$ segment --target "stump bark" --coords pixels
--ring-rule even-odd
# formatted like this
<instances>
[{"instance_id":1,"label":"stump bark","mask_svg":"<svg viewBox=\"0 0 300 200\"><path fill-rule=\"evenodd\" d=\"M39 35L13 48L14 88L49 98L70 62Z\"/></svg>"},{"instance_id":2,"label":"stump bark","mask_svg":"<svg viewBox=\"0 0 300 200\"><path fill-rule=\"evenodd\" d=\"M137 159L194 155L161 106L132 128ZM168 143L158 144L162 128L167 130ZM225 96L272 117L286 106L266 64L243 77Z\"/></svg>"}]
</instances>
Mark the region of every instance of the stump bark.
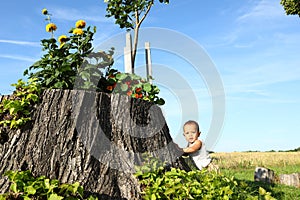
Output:
<instances>
[{"instance_id":1,"label":"stump bark","mask_svg":"<svg viewBox=\"0 0 300 200\"><path fill-rule=\"evenodd\" d=\"M33 121L20 130L1 129L1 133L3 137L0 146L0 193L8 192L9 182L3 174L9 170L29 170L36 176L44 175L48 177L57 179L64 183L71 183L78 181L88 191L97 195L99 199L141 199L139 183L134 176L134 166L142 164L142 154L148 152L163 161L173 163L182 153L173 142L163 115L161 109L152 103L116 94L109 94L75 90L46 90L42 95L41 101L33 114ZM184 162L179 166L184 169ZM1 101L4 96L0 96Z\"/></svg>"}]
</instances>

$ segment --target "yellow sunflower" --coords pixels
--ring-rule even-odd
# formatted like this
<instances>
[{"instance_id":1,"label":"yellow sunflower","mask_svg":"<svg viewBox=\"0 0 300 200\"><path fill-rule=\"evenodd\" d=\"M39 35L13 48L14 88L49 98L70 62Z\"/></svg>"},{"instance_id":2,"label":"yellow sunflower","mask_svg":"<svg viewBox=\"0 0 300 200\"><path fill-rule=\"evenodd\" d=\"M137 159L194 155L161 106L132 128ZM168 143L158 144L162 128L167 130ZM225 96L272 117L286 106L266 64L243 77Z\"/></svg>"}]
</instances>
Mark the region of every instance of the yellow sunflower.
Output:
<instances>
[{"instance_id":1,"label":"yellow sunflower","mask_svg":"<svg viewBox=\"0 0 300 200\"><path fill-rule=\"evenodd\" d=\"M48 32L52 32L57 30L57 26L53 23L50 23L46 25L46 31Z\"/></svg>"},{"instance_id":2,"label":"yellow sunflower","mask_svg":"<svg viewBox=\"0 0 300 200\"><path fill-rule=\"evenodd\" d=\"M48 11L45 7L42 11L42 14L47 15L48 13Z\"/></svg>"},{"instance_id":3,"label":"yellow sunflower","mask_svg":"<svg viewBox=\"0 0 300 200\"><path fill-rule=\"evenodd\" d=\"M80 29L85 28L86 24L87 23L83 20L79 20L77 21L75 26L77 27L75 28L82 28Z\"/></svg>"},{"instance_id":4,"label":"yellow sunflower","mask_svg":"<svg viewBox=\"0 0 300 200\"><path fill-rule=\"evenodd\" d=\"M84 33L82 29L80 28L76 28L73 30L73 34L76 35L82 35Z\"/></svg>"},{"instance_id":5,"label":"yellow sunflower","mask_svg":"<svg viewBox=\"0 0 300 200\"><path fill-rule=\"evenodd\" d=\"M59 43L65 43L68 39L69 38L65 35L61 35L58 39Z\"/></svg>"},{"instance_id":6,"label":"yellow sunflower","mask_svg":"<svg viewBox=\"0 0 300 200\"><path fill-rule=\"evenodd\" d=\"M60 47L61 47L68 41L68 37L66 35L62 35L58 38L59 44L60 42Z\"/></svg>"}]
</instances>

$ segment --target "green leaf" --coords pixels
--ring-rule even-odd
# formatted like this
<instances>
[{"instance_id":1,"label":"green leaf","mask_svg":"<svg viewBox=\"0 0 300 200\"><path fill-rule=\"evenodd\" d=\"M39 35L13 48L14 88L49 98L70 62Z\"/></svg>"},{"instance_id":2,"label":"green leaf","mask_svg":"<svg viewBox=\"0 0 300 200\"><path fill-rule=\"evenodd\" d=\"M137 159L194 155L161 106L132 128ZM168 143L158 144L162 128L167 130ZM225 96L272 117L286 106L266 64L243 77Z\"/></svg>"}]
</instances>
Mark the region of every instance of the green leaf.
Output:
<instances>
[{"instance_id":1,"label":"green leaf","mask_svg":"<svg viewBox=\"0 0 300 200\"><path fill-rule=\"evenodd\" d=\"M28 186L24 188L24 192L28 194L29 195L34 195L36 193L36 189L31 185L29 186Z\"/></svg>"},{"instance_id":2,"label":"green leaf","mask_svg":"<svg viewBox=\"0 0 300 200\"><path fill-rule=\"evenodd\" d=\"M135 74L132 74L131 76L132 80L140 80L143 79L139 76Z\"/></svg>"},{"instance_id":3,"label":"green leaf","mask_svg":"<svg viewBox=\"0 0 300 200\"><path fill-rule=\"evenodd\" d=\"M49 189L50 187L50 179L45 179L44 181L44 185L46 189Z\"/></svg>"},{"instance_id":4,"label":"green leaf","mask_svg":"<svg viewBox=\"0 0 300 200\"><path fill-rule=\"evenodd\" d=\"M64 82L57 82L54 84L54 88L60 89L63 88L64 84Z\"/></svg>"},{"instance_id":5,"label":"green leaf","mask_svg":"<svg viewBox=\"0 0 300 200\"><path fill-rule=\"evenodd\" d=\"M121 83L120 86L121 87L121 91L126 92L128 89L128 85L123 83Z\"/></svg>"},{"instance_id":6,"label":"green leaf","mask_svg":"<svg viewBox=\"0 0 300 200\"><path fill-rule=\"evenodd\" d=\"M53 193L53 195L52 193L48 199L49 200L62 200L63 198L63 197Z\"/></svg>"},{"instance_id":7,"label":"green leaf","mask_svg":"<svg viewBox=\"0 0 300 200\"><path fill-rule=\"evenodd\" d=\"M152 88L151 84L150 83L146 83L143 85L143 89L147 92L150 92Z\"/></svg>"},{"instance_id":8,"label":"green leaf","mask_svg":"<svg viewBox=\"0 0 300 200\"><path fill-rule=\"evenodd\" d=\"M16 128L17 126L16 120L11 120L10 122L10 126L11 130L12 128Z\"/></svg>"},{"instance_id":9,"label":"green leaf","mask_svg":"<svg viewBox=\"0 0 300 200\"><path fill-rule=\"evenodd\" d=\"M16 108L15 107L11 107L9 110L10 115L11 115L15 112Z\"/></svg>"},{"instance_id":10,"label":"green leaf","mask_svg":"<svg viewBox=\"0 0 300 200\"><path fill-rule=\"evenodd\" d=\"M6 198L5 194L1 194L0 196L0 200L6 200Z\"/></svg>"},{"instance_id":11,"label":"green leaf","mask_svg":"<svg viewBox=\"0 0 300 200\"><path fill-rule=\"evenodd\" d=\"M12 183L10 187L10 190L15 193L18 193L19 191L17 188L17 184L16 183Z\"/></svg>"},{"instance_id":12,"label":"green leaf","mask_svg":"<svg viewBox=\"0 0 300 200\"><path fill-rule=\"evenodd\" d=\"M165 103L164 99L160 98L156 100L155 103L159 105L164 105Z\"/></svg>"},{"instance_id":13,"label":"green leaf","mask_svg":"<svg viewBox=\"0 0 300 200\"><path fill-rule=\"evenodd\" d=\"M22 196L24 200L30 200L32 199L27 196Z\"/></svg>"},{"instance_id":14,"label":"green leaf","mask_svg":"<svg viewBox=\"0 0 300 200\"><path fill-rule=\"evenodd\" d=\"M120 73L116 75L116 78L119 80L123 80L128 77L128 75L124 73Z\"/></svg>"},{"instance_id":15,"label":"green leaf","mask_svg":"<svg viewBox=\"0 0 300 200\"><path fill-rule=\"evenodd\" d=\"M154 194L151 195L151 200L156 200L156 195Z\"/></svg>"},{"instance_id":16,"label":"green leaf","mask_svg":"<svg viewBox=\"0 0 300 200\"><path fill-rule=\"evenodd\" d=\"M74 182L76 183L72 184L72 188L73 186L72 190L72 194L75 195L77 193L78 189L80 186L79 182Z\"/></svg>"}]
</instances>

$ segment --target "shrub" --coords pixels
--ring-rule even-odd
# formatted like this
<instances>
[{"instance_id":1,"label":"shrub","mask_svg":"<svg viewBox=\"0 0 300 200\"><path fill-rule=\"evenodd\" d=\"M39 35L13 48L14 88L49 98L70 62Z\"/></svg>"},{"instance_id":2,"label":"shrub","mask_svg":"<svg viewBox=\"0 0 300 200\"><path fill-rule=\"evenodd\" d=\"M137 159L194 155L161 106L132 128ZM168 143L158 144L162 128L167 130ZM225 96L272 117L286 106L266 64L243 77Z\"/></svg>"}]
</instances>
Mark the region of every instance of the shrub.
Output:
<instances>
[{"instance_id":1,"label":"shrub","mask_svg":"<svg viewBox=\"0 0 300 200\"><path fill-rule=\"evenodd\" d=\"M41 199L60 200L65 198L68 199L87 199L91 200L98 199L92 196L84 197L84 190L82 186L81 187L78 181L72 184L60 184L58 180L44 177L46 176L34 177L30 171L7 171L5 174L9 179L11 183L9 192L4 194L0 194L0 200L11 199L22 199L26 200L35 199Z\"/></svg>"},{"instance_id":2,"label":"shrub","mask_svg":"<svg viewBox=\"0 0 300 200\"><path fill-rule=\"evenodd\" d=\"M141 185L143 198L147 200L164 199L218 199L222 200L227 199L254 199L258 200L267 199L269 200L274 199L271 195L272 194L261 187L257 188L253 188L244 182L238 181L233 177L229 178L223 175L212 172L195 170L187 172L183 170L172 168L170 170L166 170L165 165L154 158L150 156L146 156L144 165L137 167L135 176L139 179Z\"/></svg>"},{"instance_id":3,"label":"shrub","mask_svg":"<svg viewBox=\"0 0 300 200\"><path fill-rule=\"evenodd\" d=\"M11 85L16 88L12 95L5 99L0 103L0 126L14 128L18 128L26 123L31 120L30 116L34 108L35 104L39 101L40 87L38 84L36 79L29 79L27 83L20 79L17 83Z\"/></svg>"}]
</instances>

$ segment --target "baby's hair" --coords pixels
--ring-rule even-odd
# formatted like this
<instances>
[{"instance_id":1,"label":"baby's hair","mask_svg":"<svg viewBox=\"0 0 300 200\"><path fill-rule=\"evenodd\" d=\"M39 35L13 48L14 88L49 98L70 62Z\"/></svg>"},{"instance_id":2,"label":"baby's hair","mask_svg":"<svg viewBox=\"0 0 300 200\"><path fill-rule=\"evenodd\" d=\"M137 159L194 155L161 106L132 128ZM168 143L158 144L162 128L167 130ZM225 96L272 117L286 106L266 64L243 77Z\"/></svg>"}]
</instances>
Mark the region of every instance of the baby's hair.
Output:
<instances>
[{"instance_id":1,"label":"baby's hair","mask_svg":"<svg viewBox=\"0 0 300 200\"><path fill-rule=\"evenodd\" d=\"M194 125L196 126L197 132L200 132L199 125L196 121L192 120L188 120L188 121L184 123L183 128L187 125L195 124Z\"/></svg>"}]
</instances>

